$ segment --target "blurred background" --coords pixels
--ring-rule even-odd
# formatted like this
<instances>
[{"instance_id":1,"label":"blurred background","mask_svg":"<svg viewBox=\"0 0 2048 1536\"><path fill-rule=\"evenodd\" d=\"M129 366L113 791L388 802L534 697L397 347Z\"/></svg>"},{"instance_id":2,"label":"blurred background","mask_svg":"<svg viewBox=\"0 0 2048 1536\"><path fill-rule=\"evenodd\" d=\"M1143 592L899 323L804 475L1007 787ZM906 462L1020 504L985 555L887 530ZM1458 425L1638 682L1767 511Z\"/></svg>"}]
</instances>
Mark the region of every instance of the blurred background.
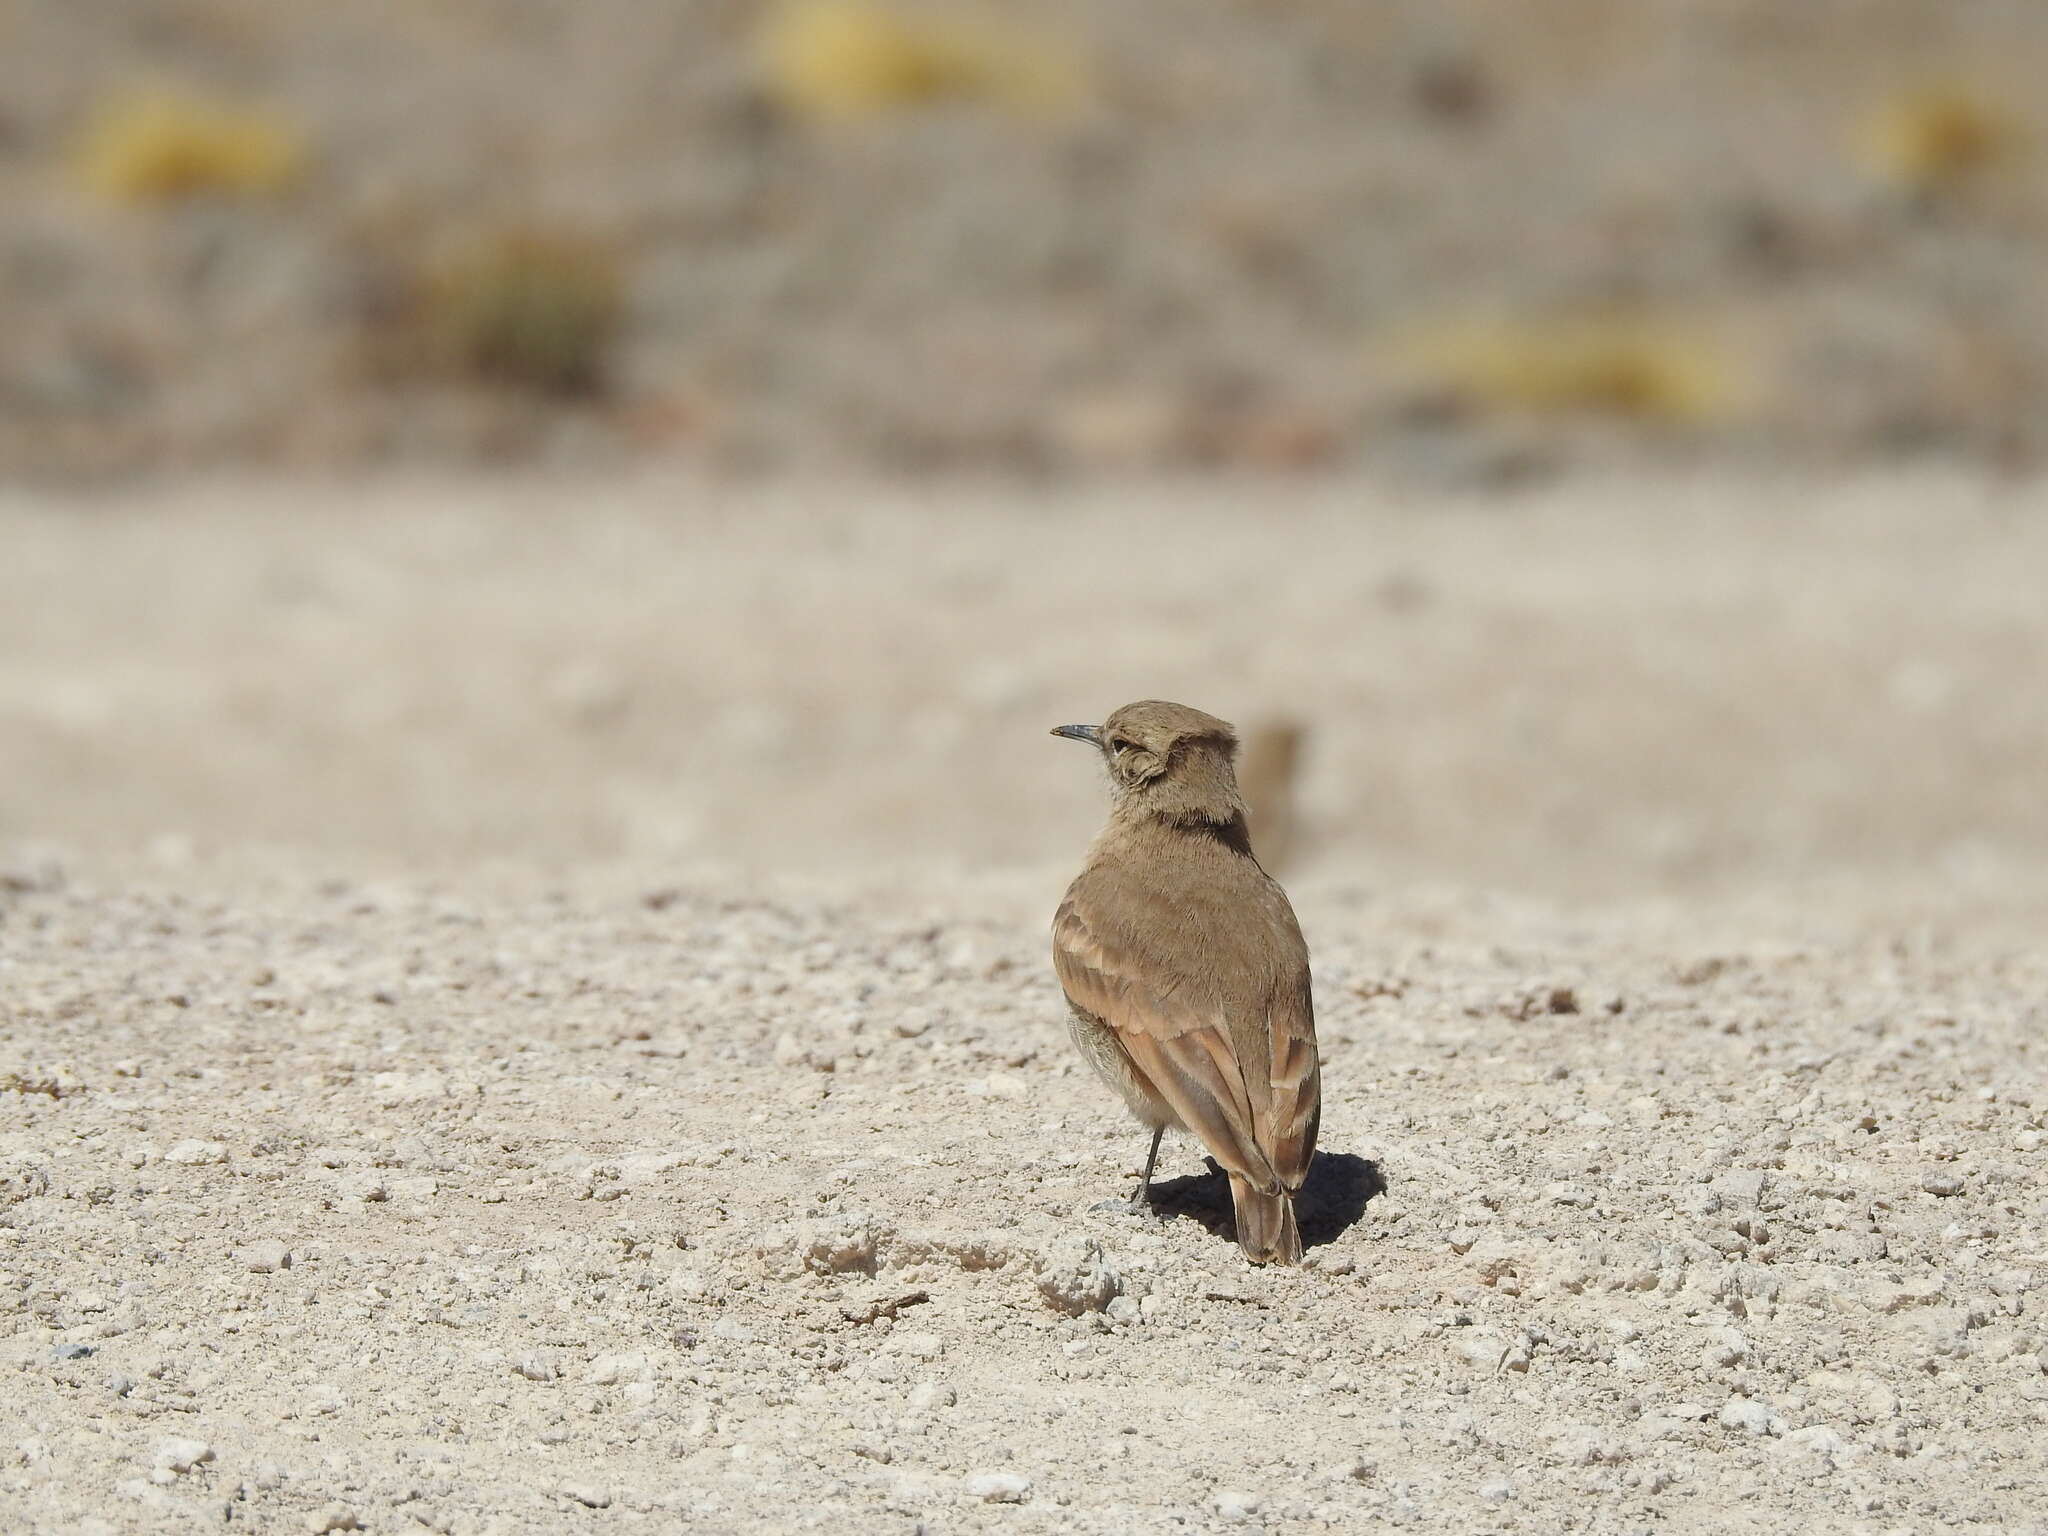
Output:
<instances>
[{"instance_id":1,"label":"blurred background","mask_svg":"<svg viewBox=\"0 0 2048 1536\"><path fill-rule=\"evenodd\" d=\"M1931 452L2025 466L2043 452L2048 396L2046 11L1996 0L1209 0L789 0L10 0L0 11L0 464L15 475L94 475L226 462L291 466L670 457L736 470L827 462L888 470L1360 465L1429 477L1511 478L1647 453L1818 464Z\"/></svg>"},{"instance_id":2,"label":"blurred background","mask_svg":"<svg viewBox=\"0 0 2048 1536\"><path fill-rule=\"evenodd\" d=\"M1786 872L2028 870L2048 856L2042 453L2048 450L2048 9L2019 0L1118 0L358 0L0 0L0 841L186 849L260 842L372 859L648 857L761 870L917 858L975 867L1072 855L1096 808L1090 768L1040 733L1145 694L1184 697L1247 727L1277 855L1321 872L1660 888Z\"/></svg>"}]
</instances>

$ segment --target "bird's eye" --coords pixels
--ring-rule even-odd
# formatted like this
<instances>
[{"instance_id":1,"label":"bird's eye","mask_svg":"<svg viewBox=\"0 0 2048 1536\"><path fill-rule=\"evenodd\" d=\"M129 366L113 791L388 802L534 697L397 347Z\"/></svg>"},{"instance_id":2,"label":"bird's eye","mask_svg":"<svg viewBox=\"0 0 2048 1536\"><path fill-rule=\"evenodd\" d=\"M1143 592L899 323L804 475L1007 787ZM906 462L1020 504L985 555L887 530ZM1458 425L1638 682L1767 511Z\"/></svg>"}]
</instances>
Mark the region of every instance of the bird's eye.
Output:
<instances>
[{"instance_id":1,"label":"bird's eye","mask_svg":"<svg viewBox=\"0 0 2048 1536\"><path fill-rule=\"evenodd\" d=\"M1113 753L1121 753L1131 749L1133 744L1127 740L1119 737L1112 737L1108 744Z\"/></svg>"}]
</instances>

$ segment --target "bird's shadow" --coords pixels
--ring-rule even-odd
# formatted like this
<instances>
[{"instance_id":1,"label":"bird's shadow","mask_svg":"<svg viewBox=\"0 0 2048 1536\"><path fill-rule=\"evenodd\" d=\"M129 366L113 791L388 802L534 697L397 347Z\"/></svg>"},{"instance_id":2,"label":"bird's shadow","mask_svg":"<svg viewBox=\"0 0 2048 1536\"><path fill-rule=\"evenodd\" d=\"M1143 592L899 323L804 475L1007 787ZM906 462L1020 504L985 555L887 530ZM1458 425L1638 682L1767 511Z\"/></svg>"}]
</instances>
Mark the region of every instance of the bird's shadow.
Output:
<instances>
[{"instance_id":1,"label":"bird's shadow","mask_svg":"<svg viewBox=\"0 0 2048 1536\"><path fill-rule=\"evenodd\" d=\"M1369 1202L1386 1191L1386 1181L1379 1163L1349 1153L1318 1152L1312 1162L1306 1182L1296 1199L1297 1222L1306 1249L1334 1241L1362 1218ZM1148 1190L1150 1208L1161 1218L1188 1217L1218 1235L1234 1237L1235 1229L1228 1177L1213 1159L1206 1159L1207 1173L1154 1182Z\"/></svg>"}]
</instances>

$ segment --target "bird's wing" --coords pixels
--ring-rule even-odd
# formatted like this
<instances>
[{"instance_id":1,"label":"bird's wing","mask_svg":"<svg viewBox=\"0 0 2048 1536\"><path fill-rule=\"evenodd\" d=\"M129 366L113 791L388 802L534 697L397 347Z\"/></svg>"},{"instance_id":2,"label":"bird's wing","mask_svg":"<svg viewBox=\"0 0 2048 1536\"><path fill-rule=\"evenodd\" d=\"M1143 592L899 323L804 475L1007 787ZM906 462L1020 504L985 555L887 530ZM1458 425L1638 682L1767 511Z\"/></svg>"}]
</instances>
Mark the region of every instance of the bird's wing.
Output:
<instances>
[{"instance_id":1,"label":"bird's wing","mask_svg":"<svg viewBox=\"0 0 2048 1536\"><path fill-rule=\"evenodd\" d=\"M1314 1035L1313 1008L1308 972L1304 969L1295 982L1284 984L1276 993L1268 1016L1271 1040L1270 1099L1259 1129L1259 1139L1280 1182L1292 1192L1303 1185L1315 1151L1320 1119L1319 1054Z\"/></svg>"},{"instance_id":2,"label":"bird's wing","mask_svg":"<svg viewBox=\"0 0 2048 1536\"><path fill-rule=\"evenodd\" d=\"M1276 1182L1275 1168L1263 1149L1252 1101L1221 1009L1214 1000L1190 994L1183 977L1172 974L1129 942L1118 942L1089 921L1085 899L1071 892L1054 921L1054 968L1071 1003L1110 1026L1138 1073L1227 1170L1266 1190ZM1310 1035L1308 1075L1313 1082L1313 1043ZM1286 1048L1290 1070L1295 1064L1296 1051ZM1275 1059L1279 1061L1284 1048L1276 1040Z\"/></svg>"}]
</instances>

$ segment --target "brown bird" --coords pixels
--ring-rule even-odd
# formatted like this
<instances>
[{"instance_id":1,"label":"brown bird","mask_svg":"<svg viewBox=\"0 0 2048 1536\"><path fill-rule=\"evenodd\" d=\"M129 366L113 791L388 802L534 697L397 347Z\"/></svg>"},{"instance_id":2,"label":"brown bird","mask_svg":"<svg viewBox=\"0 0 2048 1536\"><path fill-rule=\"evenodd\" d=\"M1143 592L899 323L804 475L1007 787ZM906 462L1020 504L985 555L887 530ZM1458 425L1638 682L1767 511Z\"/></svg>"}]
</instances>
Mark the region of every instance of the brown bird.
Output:
<instances>
[{"instance_id":1,"label":"brown bird","mask_svg":"<svg viewBox=\"0 0 2048 1536\"><path fill-rule=\"evenodd\" d=\"M1102 726L1068 725L1052 733L1096 745L1109 771L1114 796L1111 813L1054 919L1054 966L1071 1008L1071 1031L1083 1054L1155 1134L1133 1206L1143 1203L1165 1127L1179 1127L1197 1136L1229 1176L1239 1243L1252 1262L1298 1263L1302 1249L1293 1205L1314 1156L1320 1113L1319 1063L1306 947L1288 898L1253 857L1245 810L1234 776L1235 732L1227 722L1177 703L1145 701L1119 708Z\"/></svg>"}]
</instances>

